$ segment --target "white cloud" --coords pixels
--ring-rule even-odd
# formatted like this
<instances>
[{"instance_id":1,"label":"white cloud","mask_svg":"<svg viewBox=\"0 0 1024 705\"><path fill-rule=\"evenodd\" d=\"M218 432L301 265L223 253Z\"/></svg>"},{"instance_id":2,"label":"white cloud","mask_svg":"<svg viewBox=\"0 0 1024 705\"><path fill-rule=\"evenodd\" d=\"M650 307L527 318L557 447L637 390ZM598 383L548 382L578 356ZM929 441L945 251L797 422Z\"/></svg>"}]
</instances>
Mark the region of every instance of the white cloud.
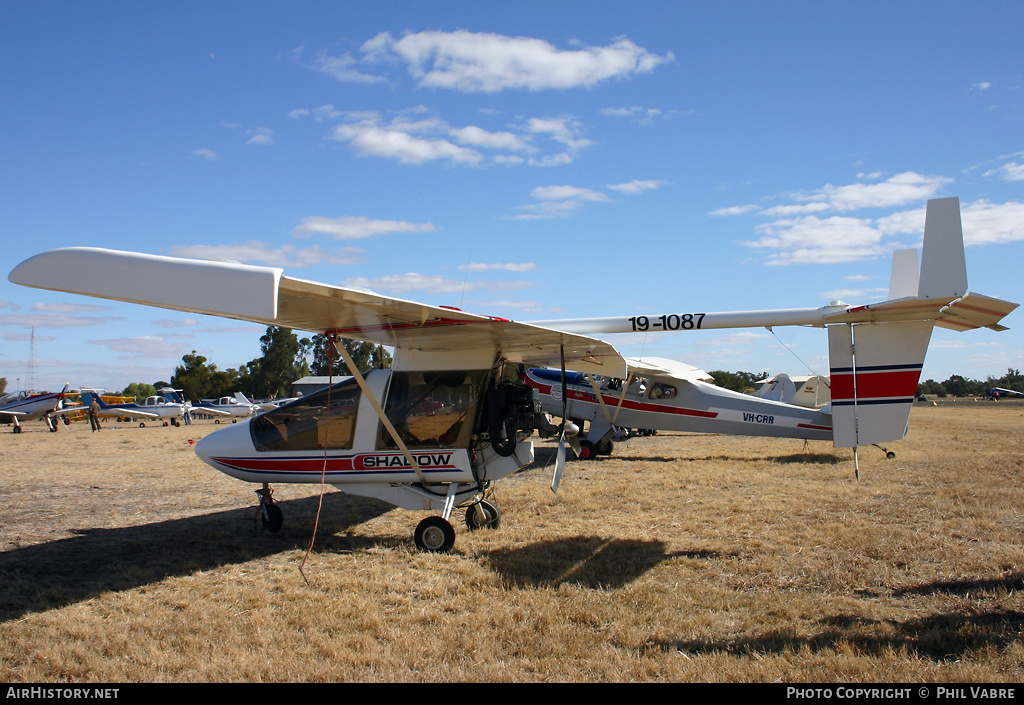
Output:
<instances>
[{"instance_id":1,"label":"white cloud","mask_svg":"<svg viewBox=\"0 0 1024 705\"><path fill-rule=\"evenodd\" d=\"M476 126L468 126L453 129L452 134L458 142L464 145L489 149L516 152L531 151L537 149L521 137L509 132L489 132Z\"/></svg>"},{"instance_id":2,"label":"white cloud","mask_svg":"<svg viewBox=\"0 0 1024 705\"><path fill-rule=\"evenodd\" d=\"M110 310L109 306L89 304L69 303L37 303L32 306L32 311L37 311L51 313L77 313L99 311Z\"/></svg>"},{"instance_id":3,"label":"white cloud","mask_svg":"<svg viewBox=\"0 0 1024 705\"><path fill-rule=\"evenodd\" d=\"M614 185L607 185L608 189L629 195L635 195L647 190L654 190L669 183L661 180L633 180L628 182Z\"/></svg>"},{"instance_id":4,"label":"white cloud","mask_svg":"<svg viewBox=\"0 0 1024 705\"><path fill-rule=\"evenodd\" d=\"M530 90L563 89L590 87L607 80L625 78L650 71L660 64L673 60L672 53L660 57L622 37L608 46L561 50L543 40L525 37L511 37L488 33L476 33L461 30L453 32L430 31L406 34L397 40L385 31L363 44L362 50L369 61L398 60L404 61L410 74L424 87L443 88L465 92L496 92L512 89ZM353 70L351 62L346 62L345 71Z\"/></svg>"},{"instance_id":5,"label":"white cloud","mask_svg":"<svg viewBox=\"0 0 1024 705\"><path fill-rule=\"evenodd\" d=\"M714 210L708 213L712 216L734 216L743 215L761 210L758 206L749 203L748 205L725 207Z\"/></svg>"},{"instance_id":6,"label":"white cloud","mask_svg":"<svg viewBox=\"0 0 1024 705\"><path fill-rule=\"evenodd\" d=\"M386 78L382 76L363 72L358 66L360 60L347 53L340 56L331 56L325 50L318 53L307 66L323 74L345 83L375 84L385 82ZM292 55L298 58L301 54L301 50Z\"/></svg>"},{"instance_id":7,"label":"white cloud","mask_svg":"<svg viewBox=\"0 0 1024 705\"><path fill-rule=\"evenodd\" d=\"M336 239L362 239L384 234L407 232L433 232L437 229L430 223L416 223L401 221L370 219L362 216L346 216L335 218L312 216L303 219L302 224L292 231L295 236L302 237L318 234L326 235Z\"/></svg>"},{"instance_id":8,"label":"white cloud","mask_svg":"<svg viewBox=\"0 0 1024 705\"><path fill-rule=\"evenodd\" d=\"M961 206L965 245L972 246L999 244L1024 240L1024 203L1013 201L1002 204L993 204L984 199Z\"/></svg>"},{"instance_id":9,"label":"white cloud","mask_svg":"<svg viewBox=\"0 0 1024 705\"><path fill-rule=\"evenodd\" d=\"M496 283L468 282L446 278L442 275L426 275L415 273L409 273L400 275L392 275L376 278L357 277L344 280L343 287L398 293L406 293L412 291L425 291L436 294L446 294L473 291L483 289L510 290L533 286L532 282L500 282Z\"/></svg>"},{"instance_id":10,"label":"white cloud","mask_svg":"<svg viewBox=\"0 0 1024 705\"><path fill-rule=\"evenodd\" d=\"M858 183L842 186L827 185L819 191L805 196L796 196L797 200L824 202L840 212L866 208L882 208L899 206L934 197L942 186L954 180L945 177L920 175L914 172L905 172L893 176L884 182L873 184Z\"/></svg>"},{"instance_id":11,"label":"white cloud","mask_svg":"<svg viewBox=\"0 0 1024 705\"><path fill-rule=\"evenodd\" d=\"M338 126L332 133L331 138L341 141L348 141L356 150L360 156L372 156L395 159L402 163L417 164L439 160L448 160L457 164L478 165L484 156L478 151L461 147L445 139L426 139L414 136L405 131L362 124Z\"/></svg>"},{"instance_id":12,"label":"white cloud","mask_svg":"<svg viewBox=\"0 0 1024 705\"><path fill-rule=\"evenodd\" d=\"M585 202L611 202L611 198L606 194L591 189L566 185L536 187L530 195L541 203L524 205L516 208L522 213L517 215L507 216L502 219L508 220L534 220L566 218L576 211L580 209Z\"/></svg>"},{"instance_id":13,"label":"white cloud","mask_svg":"<svg viewBox=\"0 0 1024 705\"><path fill-rule=\"evenodd\" d=\"M215 161L220 159L220 155L214 151L209 149L204 148L202 149L192 150L190 154L195 157L201 158L210 161Z\"/></svg>"},{"instance_id":14,"label":"white cloud","mask_svg":"<svg viewBox=\"0 0 1024 705\"><path fill-rule=\"evenodd\" d=\"M90 340L89 343L103 347L115 352L122 353L118 359L153 358L180 358L191 350L192 346L186 343L169 341L161 337L149 336L100 340Z\"/></svg>"},{"instance_id":15,"label":"white cloud","mask_svg":"<svg viewBox=\"0 0 1024 705\"><path fill-rule=\"evenodd\" d=\"M984 176L996 176L1007 182L1011 182L1024 181L1024 164L1016 162L1009 162L998 168L985 172Z\"/></svg>"},{"instance_id":16,"label":"white cloud","mask_svg":"<svg viewBox=\"0 0 1024 705\"><path fill-rule=\"evenodd\" d=\"M463 271L480 271L497 270L519 272L533 271L536 267L535 263L525 263L519 264L513 263L499 264L477 263L471 263L467 265L460 265L457 269Z\"/></svg>"},{"instance_id":17,"label":"white cloud","mask_svg":"<svg viewBox=\"0 0 1024 705\"><path fill-rule=\"evenodd\" d=\"M274 144L273 135L273 130L268 128L260 127L245 131L248 138L244 144L264 145L265 146Z\"/></svg>"},{"instance_id":18,"label":"white cloud","mask_svg":"<svg viewBox=\"0 0 1024 705\"><path fill-rule=\"evenodd\" d=\"M872 225L870 220L839 216L823 219L816 216L806 216L795 219L784 219L759 226L756 230L763 236L758 240L743 242L746 246L758 249L775 250L764 263L770 265L780 265L816 263L820 264L859 261L873 258L889 252L892 248L881 245L882 233Z\"/></svg>"},{"instance_id":19,"label":"white cloud","mask_svg":"<svg viewBox=\"0 0 1024 705\"><path fill-rule=\"evenodd\" d=\"M103 317L81 316L51 313L41 313L39 314L16 314L0 316L0 326L9 326L43 328L61 328L100 325L115 321L122 320L122 317L111 316Z\"/></svg>"},{"instance_id":20,"label":"white cloud","mask_svg":"<svg viewBox=\"0 0 1024 705\"><path fill-rule=\"evenodd\" d=\"M159 319L152 321L156 325L165 328L170 328L189 327L198 325L198 320L191 318L184 319Z\"/></svg>"},{"instance_id":21,"label":"white cloud","mask_svg":"<svg viewBox=\"0 0 1024 705\"><path fill-rule=\"evenodd\" d=\"M360 156L373 156L397 160L403 163L417 164L445 160L458 165L479 166L489 163L506 165L529 164L536 166L548 166L572 163L578 151L593 143L582 137L580 122L571 116L529 119L506 130L490 130L477 125L451 126L437 116L423 114L429 112L427 108L417 106L400 112L388 122L378 112L364 111L341 114L344 122L330 130L329 139L349 143ZM313 114L308 111L291 111L293 115ZM557 150L544 154L544 148Z\"/></svg>"},{"instance_id":22,"label":"white cloud","mask_svg":"<svg viewBox=\"0 0 1024 705\"><path fill-rule=\"evenodd\" d=\"M195 245L174 247L169 251L173 256L218 261L241 262L283 268L302 268L327 263L342 265L356 264L359 260L352 250L342 253L325 251L318 246L300 247L291 244L273 245L257 241L250 241L245 243L230 245Z\"/></svg>"},{"instance_id":23,"label":"white cloud","mask_svg":"<svg viewBox=\"0 0 1024 705\"><path fill-rule=\"evenodd\" d=\"M532 197L542 200L565 200L588 201L606 202L611 199L605 194L589 189L564 185L566 186L548 186L535 188L531 193Z\"/></svg>"}]
</instances>

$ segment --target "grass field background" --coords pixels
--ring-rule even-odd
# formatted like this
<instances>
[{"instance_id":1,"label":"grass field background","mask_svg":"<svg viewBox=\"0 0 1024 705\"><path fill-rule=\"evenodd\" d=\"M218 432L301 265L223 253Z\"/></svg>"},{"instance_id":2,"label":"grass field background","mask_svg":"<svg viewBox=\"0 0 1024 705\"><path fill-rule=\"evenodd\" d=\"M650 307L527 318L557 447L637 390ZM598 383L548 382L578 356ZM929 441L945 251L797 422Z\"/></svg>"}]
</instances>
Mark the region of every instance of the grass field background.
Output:
<instances>
[{"instance_id":1,"label":"grass field background","mask_svg":"<svg viewBox=\"0 0 1024 705\"><path fill-rule=\"evenodd\" d=\"M459 512L455 550L446 556L418 552L410 535L424 515L326 489L314 542L321 488L309 485L275 485L286 526L276 536L259 530L254 519L256 489L202 465L188 442L220 428L207 420L174 429L109 423L97 434L82 422L49 434L41 422L27 423L23 434L0 433L3 510L0 520L0 680L7 682L262 681L439 681L1024 682L1024 488L1022 477L1024 406L991 404L915 406L907 439L891 445L895 460L876 448L862 449L857 480L850 452L825 443L673 433L619 443L613 456L569 465L558 496L548 489L555 444L537 441L537 465L498 484L494 499L505 515L500 530L467 532Z\"/></svg>"}]
</instances>

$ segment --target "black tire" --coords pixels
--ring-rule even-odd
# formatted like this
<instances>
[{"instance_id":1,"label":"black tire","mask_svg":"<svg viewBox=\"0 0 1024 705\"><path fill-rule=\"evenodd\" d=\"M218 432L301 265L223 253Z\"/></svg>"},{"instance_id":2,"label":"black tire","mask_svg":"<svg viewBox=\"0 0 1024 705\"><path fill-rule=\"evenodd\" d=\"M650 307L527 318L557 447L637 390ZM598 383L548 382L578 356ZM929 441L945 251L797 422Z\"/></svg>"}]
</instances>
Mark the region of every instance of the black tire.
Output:
<instances>
[{"instance_id":1,"label":"black tire","mask_svg":"<svg viewBox=\"0 0 1024 705\"><path fill-rule=\"evenodd\" d=\"M415 531L414 538L417 547L425 551L439 553L447 553L452 549L455 539L455 531L451 524L440 516L431 516L420 522Z\"/></svg>"},{"instance_id":2,"label":"black tire","mask_svg":"<svg viewBox=\"0 0 1024 705\"><path fill-rule=\"evenodd\" d=\"M496 529L500 527L501 519L501 512L496 506L487 501L482 501L466 509L466 526L471 531L479 529ZM478 517L478 511L483 512L483 517Z\"/></svg>"},{"instance_id":3,"label":"black tire","mask_svg":"<svg viewBox=\"0 0 1024 705\"><path fill-rule=\"evenodd\" d=\"M262 528L272 533L276 533L281 530L283 523L283 511L275 504L262 504L260 514Z\"/></svg>"},{"instance_id":4,"label":"black tire","mask_svg":"<svg viewBox=\"0 0 1024 705\"><path fill-rule=\"evenodd\" d=\"M598 455L597 449L594 443L588 440L582 440L580 443L580 451L577 455L578 459L583 460L590 460L594 458Z\"/></svg>"}]
</instances>

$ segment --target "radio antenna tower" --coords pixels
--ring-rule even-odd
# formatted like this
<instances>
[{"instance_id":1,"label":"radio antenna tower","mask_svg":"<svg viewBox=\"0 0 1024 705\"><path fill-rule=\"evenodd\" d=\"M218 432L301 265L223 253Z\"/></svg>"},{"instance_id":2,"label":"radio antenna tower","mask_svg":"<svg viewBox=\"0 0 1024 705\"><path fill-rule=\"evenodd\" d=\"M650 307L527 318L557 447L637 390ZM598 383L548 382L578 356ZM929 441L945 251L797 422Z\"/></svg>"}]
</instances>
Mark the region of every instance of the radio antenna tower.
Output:
<instances>
[{"instance_id":1,"label":"radio antenna tower","mask_svg":"<svg viewBox=\"0 0 1024 705\"><path fill-rule=\"evenodd\" d=\"M36 359L34 333L34 326L31 330L29 358L27 368L25 382L25 389L31 391L37 391L36 386L38 382L38 364Z\"/></svg>"}]
</instances>

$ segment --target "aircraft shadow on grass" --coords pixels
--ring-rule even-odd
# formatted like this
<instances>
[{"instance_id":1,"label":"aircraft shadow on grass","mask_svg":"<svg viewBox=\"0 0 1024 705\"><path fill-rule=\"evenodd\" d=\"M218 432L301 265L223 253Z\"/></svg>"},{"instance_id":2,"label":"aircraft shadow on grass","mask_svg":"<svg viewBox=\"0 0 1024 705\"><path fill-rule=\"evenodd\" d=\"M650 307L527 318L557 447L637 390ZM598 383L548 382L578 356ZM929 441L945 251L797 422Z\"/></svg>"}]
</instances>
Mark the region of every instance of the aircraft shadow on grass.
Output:
<instances>
[{"instance_id":1,"label":"aircraft shadow on grass","mask_svg":"<svg viewBox=\"0 0 1024 705\"><path fill-rule=\"evenodd\" d=\"M818 620L823 629L815 635L800 636L789 630L774 630L761 635L721 641L707 640L668 640L649 643L650 647L669 652L676 651L686 654L729 654L733 655L798 652L806 647L815 652L834 649L847 644L865 654L878 655L904 650L935 661L952 662L986 648L1001 650L1024 641L1024 612L1008 609L994 608L973 613L939 612L905 621L889 620L876 620L848 614L840 614ZM1019 573L1003 578L937 582L921 586L893 591L894 596L944 594L987 594L995 595L1024 591L1024 574Z\"/></svg>"},{"instance_id":2,"label":"aircraft shadow on grass","mask_svg":"<svg viewBox=\"0 0 1024 705\"><path fill-rule=\"evenodd\" d=\"M0 594L0 623L31 613L67 606L112 591L127 590L166 579L308 547L319 496L278 502L290 511L290 527L277 534L255 530L255 506L147 524L111 529L86 529L76 531L77 536L0 552L0 573L6 586ZM324 495L316 550L324 550L336 534L393 510L387 503L332 492Z\"/></svg>"},{"instance_id":3,"label":"aircraft shadow on grass","mask_svg":"<svg viewBox=\"0 0 1024 705\"><path fill-rule=\"evenodd\" d=\"M520 587L553 587L564 584L576 584L589 589L619 589L635 580L659 564L673 558L710 559L718 557L718 553L707 551L666 552L666 543L657 540L613 539L590 536L546 541L539 541L524 547L499 549L490 552L485 558L488 565L506 581Z\"/></svg>"}]
</instances>

